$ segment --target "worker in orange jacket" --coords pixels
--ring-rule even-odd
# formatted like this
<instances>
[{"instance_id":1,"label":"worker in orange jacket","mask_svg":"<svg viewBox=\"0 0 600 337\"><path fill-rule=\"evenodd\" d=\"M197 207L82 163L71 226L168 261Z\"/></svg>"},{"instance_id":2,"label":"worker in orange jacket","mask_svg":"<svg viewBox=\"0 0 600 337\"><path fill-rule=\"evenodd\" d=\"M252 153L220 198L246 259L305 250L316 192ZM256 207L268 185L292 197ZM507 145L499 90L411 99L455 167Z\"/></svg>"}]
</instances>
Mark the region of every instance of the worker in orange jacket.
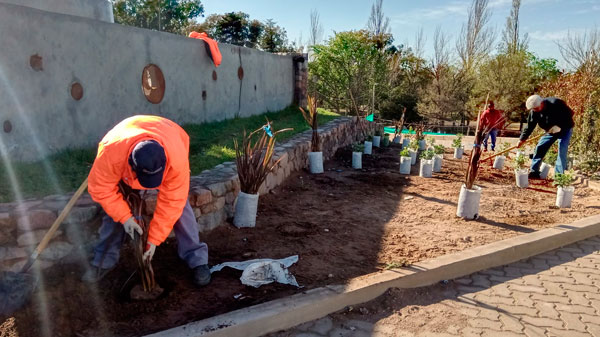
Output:
<instances>
[{"instance_id":1,"label":"worker in orange jacket","mask_svg":"<svg viewBox=\"0 0 600 337\"><path fill-rule=\"evenodd\" d=\"M188 199L190 173L188 157L189 147L189 136L181 127L168 119L157 116L138 115L125 119L108 132L99 144L97 155L88 178L88 190L93 200L99 203L106 212L100 230L100 241L95 248L95 255L90 268L81 279L86 282L96 282L106 275L118 263L120 248L126 233L133 239L135 230L141 235L143 231L134 218L128 205L118 187L119 182L123 182L135 190L158 189L156 208L148 230L148 242L144 255L145 259L151 260L157 247L167 238L170 232L174 230L178 245L178 254L193 271L194 283L200 287L210 282L210 272L208 266L208 246L204 243L200 242L196 220Z\"/></svg>"}]
</instances>

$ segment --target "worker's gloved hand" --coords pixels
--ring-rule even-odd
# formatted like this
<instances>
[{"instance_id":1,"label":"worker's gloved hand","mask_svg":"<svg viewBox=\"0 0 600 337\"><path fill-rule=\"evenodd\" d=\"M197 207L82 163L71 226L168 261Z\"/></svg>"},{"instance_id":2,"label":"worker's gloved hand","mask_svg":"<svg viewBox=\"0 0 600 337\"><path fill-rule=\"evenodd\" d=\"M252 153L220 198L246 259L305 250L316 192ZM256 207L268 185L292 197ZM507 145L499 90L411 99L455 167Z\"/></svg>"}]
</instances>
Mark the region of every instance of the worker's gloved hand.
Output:
<instances>
[{"instance_id":1,"label":"worker's gloved hand","mask_svg":"<svg viewBox=\"0 0 600 337\"><path fill-rule=\"evenodd\" d=\"M156 247L155 245L151 243L147 243L145 252L144 252L143 256L143 260L147 263L151 262L152 259L155 252Z\"/></svg>"},{"instance_id":2,"label":"worker's gloved hand","mask_svg":"<svg viewBox=\"0 0 600 337\"><path fill-rule=\"evenodd\" d=\"M520 140L517 147L520 148L521 148L526 141L527 140Z\"/></svg>"},{"instance_id":3,"label":"worker's gloved hand","mask_svg":"<svg viewBox=\"0 0 600 337\"><path fill-rule=\"evenodd\" d=\"M123 224L125 232L130 236L133 241L134 237L134 231L136 231L140 236L143 234L143 230L135 220L133 217L131 217Z\"/></svg>"}]
</instances>

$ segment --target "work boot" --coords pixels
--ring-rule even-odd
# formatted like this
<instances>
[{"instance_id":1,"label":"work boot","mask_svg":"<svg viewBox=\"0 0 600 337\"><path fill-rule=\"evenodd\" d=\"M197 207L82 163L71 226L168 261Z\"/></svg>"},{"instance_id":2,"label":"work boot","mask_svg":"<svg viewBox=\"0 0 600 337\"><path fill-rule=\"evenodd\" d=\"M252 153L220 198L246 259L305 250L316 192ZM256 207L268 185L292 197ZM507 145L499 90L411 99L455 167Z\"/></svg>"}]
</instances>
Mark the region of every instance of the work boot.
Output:
<instances>
[{"instance_id":1,"label":"work boot","mask_svg":"<svg viewBox=\"0 0 600 337\"><path fill-rule=\"evenodd\" d=\"M107 269L101 268L94 266L90 266L81 278L81 281L87 283L95 283L99 281L105 277L114 267L108 268Z\"/></svg>"},{"instance_id":2,"label":"work boot","mask_svg":"<svg viewBox=\"0 0 600 337\"><path fill-rule=\"evenodd\" d=\"M193 271L194 275L193 276L193 281L196 286L204 286L210 283L211 277L210 269L209 268L207 264L205 264L194 268Z\"/></svg>"},{"instance_id":3,"label":"work boot","mask_svg":"<svg viewBox=\"0 0 600 337\"><path fill-rule=\"evenodd\" d=\"M529 179L541 179L540 176L540 172L538 171L531 171L528 176Z\"/></svg>"}]
</instances>

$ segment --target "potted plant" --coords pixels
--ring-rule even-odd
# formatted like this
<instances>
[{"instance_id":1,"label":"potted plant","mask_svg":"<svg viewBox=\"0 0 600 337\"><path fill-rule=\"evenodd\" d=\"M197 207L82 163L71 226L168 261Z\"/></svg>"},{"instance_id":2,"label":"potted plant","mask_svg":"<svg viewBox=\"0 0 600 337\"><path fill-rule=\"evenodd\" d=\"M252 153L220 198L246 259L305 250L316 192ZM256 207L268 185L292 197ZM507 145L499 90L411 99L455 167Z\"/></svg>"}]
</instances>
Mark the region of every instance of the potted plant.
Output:
<instances>
[{"instance_id":1,"label":"potted plant","mask_svg":"<svg viewBox=\"0 0 600 337\"><path fill-rule=\"evenodd\" d=\"M426 150L427 146L427 145L424 134L423 133L425 128L424 124L421 124L415 127L415 138L418 142L418 151L422 151Z\"/></svg>"},{"instance_id":2,"label":"potted plant","mask_svg":"<svg viewBox=\"0 0 600 337\"><path fill-rule=\"evenodd\" d=\"M569 171L565 171L564 173L555 173L553 185L558 187L557 192L556 202L556 206L563 208L570 208L574 192L574 188L572 185L575 179L573 173Z\"/></svg>"},{"instance_id":3,"label":"potted plant","mask_svg":"<svg viewBox=\"0 0 600 337\"><path fill-rule=\"evenodd\" d=\"M478 113L477 123L477 127L475 132L474 143L470 156L464 183L461 187L457 205L457 216L467 219L475 219L479 217L479 205L482 191L481 187L475 185L478 174L481 154L482 153L481 146L483 141L492 129L480 124L480 120L483 109ZM455 140L455 149L463 145ZM487 98L484 107L487 107ZM462 138L462 135L456 135L461 138Z\"/></svg>"},{"instance_id":4,"label":"potted plant","mask_svg":"<svg viewBox=\"0 0 600 337\"><path fill-rule=\"evenodd\" d=\"M404 121L405 117L406 107L403 107L403 109L402 116L400 121L395 121L395 128L393 142L397 144L400 144L401 138L400 134L403 128Z\"/></svg>"},{"instance_id":5,"label":"potted plant","mask_svg":"<svg viewBox=\"0 0 600 337\"><path fill-rule=\"evenodd\" d=\"M433 161L433 172L441 172L443 161L443 156L445 149L443 145L439 144L440 145L434 145L434 149L433 150L434 154Z\"/></svg>"},{"instance_id":6,"label":"potted plant","mask_svg":"<svg viewBox=\"0 0 600 337\"><path fill-rule=\"evenodd\" d=\"M254 227L256 223L256 216L258 201L258 191L269 173L275 168L281 159L271 163L275 144L275 136L283 131L293 130L288 128L273 132L271 128L271 124L267 119L267 124L249 134L244 131L241 146L235 138L234 141L234 147L236 155L236 162L237 170L240 182L240 191L235 204L234 225L237 227ZM261 135L253 142L253 137L262 131Z\"/></svg>"},{"instance_id":7,"label":"potted plant","mask_svg":"<svg viewBox=\"0 0 600 337\"><path fill-rule=\"evenodd\" d=\"M550 170L556 162L558 157L558 148L556 142L548 151L546 154L540 167L540 177L541 179L545 179L548 177Z\"/></svg>"},{"instance_id":8,"label":"potted plant","mask_svg":"<svg viewBox=\"0 0 600 337\"><path fill-rule=\"evenodd\" d=\"M503 155L499 155L495 157L493 165L493 168L498 170L502 170L504 166L506 158L507 157ZM504 142L501 146L501 152L509 149L511 145L507 142Z\"/></svg>"},{"instance_id":9,"label":"potted plant","mask_svg":"<svg viewBox=\"0 0 600 337\"><path fill-rule=\"evenodd\" d=\"M420 167L419 174L421 177L428 178L432 177L433 163L434 151L432 150L425 150L427 151L423 151L420 157Z\"/></svg>"},{"instance_id":10,"label":"potted plant","mask_svg":"<svg viewBox=\"0 0 600 337\"><path fill-rule=\"evenodd\" d=\"M462 141L463 135L459 133L453 141L452 146L454 149L454 158L457 159L461 159L463 154L464 150L462 143Z\"/></svg>"},{"instance_id":11,"label":"potted plant","mask_svg":"<svg viewBox=\"0 0 600 337\"><path fill-rule=\"evenodd\" d=\"M412 162L412 154L408 147L403 149L400 152L400 173L403 174L410 174Z\"/></svg>"},{"instance_id":12,"label":"potted plant","mask_svg":"<svg viewBox=\"0 0 600 337\"><path fill-rule=\"evenodd\" d=\"M323 167L323 155L320 149L320 142L318 132L318 127L317 118L318 114L317 109L317 100L311 96L307 96L308 108L308 113L301 107L299 108L301 111L305 120L309 125L312 129L311 150L308 154L309 162L309 169L312 174L319 174L324 172Z\"/></svg>"},{"instance_id":13,"label":"potted plant","mask_svg":"<svg viewBox=\"0 0 600 337\"><path fill-rule=\"evenodd\" d=\"M515 170L516 185L521 188L528 188L528 178L529 170L526 166L526 156L522 153L520 153L514 158Z\"/></svg>"},{"instance_id":14,"label":"potted plant","mask_svg":"<svg viewBox=\"0 0 600 337\"><path fill-rule=\"evenodd\" d=\"M408 148L411 156L411 165L415 165L416 164L417 156L419 145L418 141L415 139L411 141Z\"/></svg>"},{"instance_id":15,"label":"potted plant","mask_svg":"<svg viewBox=\"0 0 600 337\"><path fill-rule=\"evenodd\" d=\"M435 142L436 142L435 137L431 136L429 137L428 137L426 141L428 145L427 148L429 150L434 150Z\"/></svg>"},{"instance_id":16,"label":"potted plant","mask_svg":"<svg viewBox=\"0 0 600 337\"><path fill-rule=\"evenodd\" d=\"M373 136L373 140L372 140L374 148L375 147L380 147L381 143L381 139L382 133L380 129L379 128L375 130L375 135Z\"/></svg>"},{"instance_id":17,"label":"potted plant","mask_svg":"<svg viewBox=\"0 0 600 337\"><path fill-rule=\"evenodd\" d=\"M364 149L364 145L359 143L354 143L352 146L353 151L352 156L352 168L357 169L362 169L362 156Z\"/></svg>"},{"instance_id":18,"label":"potted plant","mask_svg":"<svg viewBox=\"0 0 600 337\"><path fill-rule=\"evenodd\" d=\"M384 133L383 136L383 140L382 140L384 148L385 147L389 147L390 143L390 134L388 133Z\"/></svg>"},{"instance_id":19,"label":"potted plant","mask_svg":"<svg viewBox=\"0 0 600 337\"><path fill-rule=\"evenodd\" d=\"M367 138L364 143L364 149L363 153L367 155L371 155L372 154L373 140L373 136L369 135L368 134Z\"/></svg>"}]
</instances>

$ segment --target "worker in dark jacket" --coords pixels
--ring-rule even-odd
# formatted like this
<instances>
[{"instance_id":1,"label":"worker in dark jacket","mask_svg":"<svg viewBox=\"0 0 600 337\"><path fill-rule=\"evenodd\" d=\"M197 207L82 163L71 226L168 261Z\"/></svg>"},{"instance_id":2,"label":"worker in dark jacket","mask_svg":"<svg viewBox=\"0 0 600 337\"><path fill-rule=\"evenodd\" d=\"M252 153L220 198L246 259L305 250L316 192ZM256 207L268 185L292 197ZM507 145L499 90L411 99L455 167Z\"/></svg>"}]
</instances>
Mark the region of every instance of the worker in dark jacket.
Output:
<instances>
[{"instance_id":1,"label":"worker in dark jacket","mask_svg":"<svg viewBox=\"0 0 600 337\"><path fill-rule=\"evenodd\" d=\"M536 146L531 166L531 171L529 177L536 179L540 177L539 171L542 160L555 141L558 140L558 156L555 167L555 173L563 173L567 166L567 155L569 143L571 138L574 125L573 116L573 110L562 100L558 98L552 97L543 98L537 95L531 95L526 102L526 107L530 112L527 119L527 123L522 132L520 137L519 148L523 145L537 125L548 133L542 136ZM561 130L555 133L549 133L549 129L556 126Z\"/></svg>"}]
</instances>

